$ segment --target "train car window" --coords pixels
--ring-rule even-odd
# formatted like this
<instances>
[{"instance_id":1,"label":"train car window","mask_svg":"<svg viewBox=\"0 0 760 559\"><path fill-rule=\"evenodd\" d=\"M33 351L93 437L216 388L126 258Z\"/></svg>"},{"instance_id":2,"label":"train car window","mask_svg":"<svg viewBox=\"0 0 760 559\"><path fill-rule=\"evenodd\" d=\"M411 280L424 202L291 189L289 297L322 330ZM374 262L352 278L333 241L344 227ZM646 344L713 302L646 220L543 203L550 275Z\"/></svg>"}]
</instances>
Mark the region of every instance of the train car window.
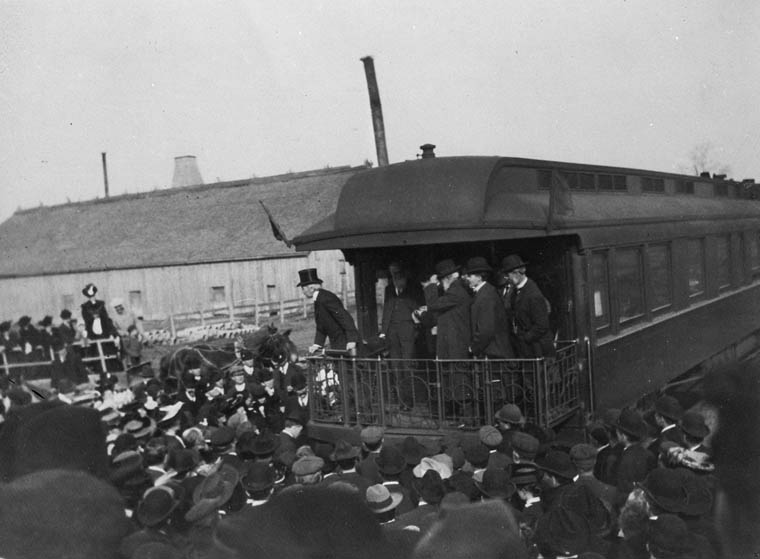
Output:
<instances>
[{"instance_id":1,"label":"train car window","mask_svg":"<svg viewBox=\"0 0 760 559\"><path fill-rule=\"evenodd\" d=\"M730 236L721 236L716 239L717 276L719 290L724 290L730 288L731 284L731 263Z\"/></svg>"},{"instance_id":2,"label":"train car window","mask_svg":"<svg viewBox=\"0 0 760 559\"><path fill-rule=\"evenodd\" d=\"M615 275L617 283L617 298L619 309L619 315L621 323L639 317L644 314L643 277L642 256L640 247L617 249L615 255Z\"/></svg>"},{"instance_id":3,"label":"train car window","mask_svg":"<svg viewBox=\"0 0 760 559\"><path fill-rule=\"evenodd\" d=\"M748 258L750 270L754 276L760 274L760 252L759 247L760 241L760 237L757 231L750 231L745 234Z\"/></svg>"},{"instance_id":4,"label":"train car window","mask_svg":"<svg viewBox=\"0 0 760 559\"><path fill-rule=\"evenodd\" d=\"M694 182L692 181L681 180L677 180L675 184L675 190L677 194L694 194Z\"/></svg>"},{"instance_id":5,"label":"train car window","mask_svg":"<svg viewBox=\"0 0 760 559\"><path fill-rule=\"evenodd\" d=\"M649 269L649 279L651 283L651 296L650 309L653 311L658 311L669 307L672 303L672 265L670 247L668 244L659 244L657 245L650 245L647 250Z\"/></svg>"},{"instance_id":6,"label":"train car window","mask_svg":"<svg viewBox=\"0 0 760 559\"><path fill-rule=\"evenodd\" d=\"M647 192L664 193L665 189L664 180L661 178L646 177L642 177L642 191Z\"/></svg>"},{"instance_id":7,"label":"train car window","mask_svg":"<svg viewBox=\"0 0 760 559\"><path fill-rule=\"evenodd\" d=\"M628 187L627 186L627 177L624 175L614 175L614 190L619 191L627 191Z\"/></svg>"},{"instance_id":8,"label":"train car window","mask_svg":"<svg viewBox=\"0 0 760 559\"><path fill-rule=\"evenodd\" d=\"M599 190L610 191L614 189L613 175L603 174L598 174L598 182Z\"/></svg>"},{"instance_id":9,"label":"train car window","mask_svg":"<svg viewBox=\"0 0 760 559\"><path fill-rule=\"evenodd\" d=\"M579 173L579 189L584 190L589 190L593 191L596 190L595 179L595 175L588 173Z\"/></svg>"},{"instance_id":10,"label":"train car window","mask_svg":"<svg viewBox=\"0 0 760 559\"><path fill-rule=\"evenodd\" d=\"M592 290L592 307L593 325L598 330L610 327L609 294L608 257L606 252L593 252L591 259L591 266L590 275Z\"/></svg>"},{"instance_id":11,"label":"train car window","mask_svg":"<svg viewBox=\"0 0 760 559\"><path fill-rule=\"evenodd\" d=\"M578 174L573 172L564 171L560 171L561 175L566 181L570 189L577 190L579 189Z\"/></svg>"},{"instance_id":12,"label":"train car window","mask_svg":"<svg viewBox=\"0 0 760 559\"><path fill-rule=\"evenodd\" d=\"M689 239L686 244L686 256L688 287L688 292L690 297L696 297L704 293L704 279L705 275L704 268L704 243L702 239Z\"/></svg>"}]
</instances>

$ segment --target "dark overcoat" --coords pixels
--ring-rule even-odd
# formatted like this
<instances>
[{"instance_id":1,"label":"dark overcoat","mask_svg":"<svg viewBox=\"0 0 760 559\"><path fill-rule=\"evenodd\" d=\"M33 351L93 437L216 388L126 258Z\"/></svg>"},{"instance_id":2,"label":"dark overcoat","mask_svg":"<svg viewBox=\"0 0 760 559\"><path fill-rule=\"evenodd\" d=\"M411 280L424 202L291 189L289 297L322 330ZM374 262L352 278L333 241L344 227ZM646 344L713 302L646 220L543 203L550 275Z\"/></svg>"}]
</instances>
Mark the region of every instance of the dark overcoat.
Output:
<instances>
[{"instance_id":1,"label":"dark overcoat","mask_svg":"<svg viewBox=\"0 0 760 559\"><path fill-rule=\"evenodd\" d=\"M514 292L512 305L513 337L517 356L523 358L552 357L556 354L553 341L553 335L550 328L549 315L546 300L535 282L528 277L525 285Z\"/></svg>"},{"instance_id":2,"label":"dark overcoat","mask_svg":"<svg viewBox=\"0 0 760 559\"><path fill-rule=\"evenodd\" d=\"M433 284L426 286L424 291L428 311L434 314L437 320L437 359L465 359L469 358L470 328L470 312L471 298L460 279L455 279L443 294L439 294L438 286Z\"/></svg>"},{"instance_id":3,"label":"dark overcoat","mask_svg":"<svg viewBox=\"0 0 760 559\"><path fill-rule=\"evenodd\" d=\"M314 305L315 313L316 332L314 340L315 345L324 346L326 339L329 339L331 348L341 350L345 349L348 342L358 343L359 335L354 320L346 310L338 297L333 293L324 289L319 289Z\"/></svg>"},{"instance_id":4,"label":"dark overcoat","mask_svg":"<svg viewBox=\"0 0 760 559\"><path fill-rule=\"evenodd\" d=\"M477 357L486 356L490 358L513 358L514 354L509 337L509 328L507 316L503 303L496 290L490 283L484 283L477 291L474 296L471 307L471 331L472 335L471 346L473 355Z\"/></svg>"}]
</instances>

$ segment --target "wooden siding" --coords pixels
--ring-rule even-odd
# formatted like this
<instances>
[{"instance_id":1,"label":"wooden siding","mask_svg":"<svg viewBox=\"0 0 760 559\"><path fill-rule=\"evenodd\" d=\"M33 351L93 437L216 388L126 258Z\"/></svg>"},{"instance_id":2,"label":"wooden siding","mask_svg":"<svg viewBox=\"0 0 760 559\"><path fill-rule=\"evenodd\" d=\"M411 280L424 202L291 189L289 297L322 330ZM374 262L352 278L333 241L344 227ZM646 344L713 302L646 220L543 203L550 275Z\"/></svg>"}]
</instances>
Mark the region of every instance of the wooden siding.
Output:
<instances>
[{"instance_id":1,"label":"wooden siding","mask_svg":"<svg viewBox=\"0 0 760 559\"><path fill-rule=\"evenodd\" d=\"M74 316L78 316L78 307L85 300L80 291L90 281L98 287L97 297L109 303L115 297L122 297L128 304L130 292L141 291L143 316L148 320L165 318L172 313L179 313L213 308L212 286L224 287L226 304L249 304L271 300L292 299L302 296L298 284L298 269L315 267L326 288L340 294L344 283L347 290L353 290L354 276L352 267L345 262L340 250L314 252L284 258L105 271L106 272L79 273L0 279L0 320L17 321L20 316L29 314L35 322L50 314L56 319L67 300L74 303L68 305Z\"/></svg>"}]
</instances>

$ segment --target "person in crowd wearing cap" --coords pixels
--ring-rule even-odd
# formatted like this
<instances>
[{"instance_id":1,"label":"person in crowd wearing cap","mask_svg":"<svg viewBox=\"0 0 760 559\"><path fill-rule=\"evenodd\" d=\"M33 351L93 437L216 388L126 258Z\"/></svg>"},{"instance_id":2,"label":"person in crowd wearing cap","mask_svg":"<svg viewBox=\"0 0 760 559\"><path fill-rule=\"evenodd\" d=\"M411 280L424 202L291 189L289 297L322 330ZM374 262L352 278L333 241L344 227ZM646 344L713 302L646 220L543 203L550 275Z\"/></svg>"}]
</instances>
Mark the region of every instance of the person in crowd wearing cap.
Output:
<instances>
[{"instance_id":1,"label":"person in crowd wearing cap","mask_svg":"<svg viewBox=\"0 0 760 559\"><path fill-rule=\"evenodd\" d=\"M67 379L76 385L87 383L89 380L88 375L90 372L83 362L80 356L74 351L69 348L61 338L54 338L52 347L55 356L51 364L50 373L51 387L58 389L62 379Z\"/></svg>"},{"instance_id":2,"label":"person in crowd wearing cap","mask_svg":"<svg viewBox=\"0 0 760 559\"><path fill-rule=\"evenodd\" d=\"M616 425L623 447L617 466L617 481L616 486L619 502L625 499L634 487L634 483L643 481L651 470L657 467L657 458L643 446L642 442L647 435L647 427L641 415L634 409L624 408L621 412Z\"/></svg>"},{"instance_id":3,"label":"person in crowd wearing cap","mask_svg":"<svg viewBox=\"0 0 760 559\"><path fill-rule=\"evenodd\" d=\"M393 261L388 265L389 282L385 289L383 303L383 310L379 335L385 338L388 344L389 358L409 360L415 358L415 345L417 334L417 327L413 319L413 312L424 304L424 295L418 284L409 281L409 272L399 261Z\"/></svg>"},{"instance_id":4,"label":"person in crowd wearing cap","mask_svg":"<svg viewBox=\"0 0 760 559\"><path fill-rule=\"evenodd\" d=\"M436 273L430 277L428 281L424 283L424 290L426 305L418 309L418 313L432 313L436 321L436 358L441 359L467 359L469 355L469 349L471 338L470 312L471 298L459 274L459 268L450 258L437 263L435 267Z\"/></svg>"},{"instance_id":5,"label":"person in crowd wearing cap","mask_svg":"<svg viewBox=\"0 0 760 559\"><path fill-rule=\"evenodd\" d=\"M555 357L555 350L553 336L550 326L549 312L546 299L535 282L526 276L526 264L519 255L509 255L502 260L502 272L507 274L510 281L514 286L510 301L511 313L513 346L519 358Z\"/></svg>"},{"instance_id":6,"label":"person in crowd wearing cap","mask_svg":"<svg viewBox=\"0 0 760 559\"><path fill-rule=\"evenodd\" d=\"M464 273L464 277L474 295L470 309L471 331L470 351L474 357L480 358L484 357L498 359L513 358L515 355L509 337L509 327L506 311L494 287L486 281L493 270L484 257L473 257L468 260Z\"/></svg>"},{"instance_id":7,"label":"person in crowd wearing cap","mask_svg":"<svg viewBox=\"0 0 760 559\"><path fill-rule=\"evenodd\" d=\"M116 297L111 300L111 308L113 312L109 313L113 326L119 337L124 337L128 335L128 330L130 326L135 326L139 338L142 338L144 331L142 317L136 315L132 310L127 308L122 297Z\"/></svg>"},{"instance_id":8,"label":"person in crowd wearing cap","mask_svg":"<svg viewBox=\"0 0 760 559\"><path fill-rule=\"evenodd\" d=\"M294 476L295 483L303 485L316 485L322 482L322 470L325 464L323 459L313 454L309 455L307 454L297 459L293 464L291 469Z\"/></svg>"},{"instance_id":9,"label":"person in crowd wearing cap","mask_svg":"<svg viewBox=\"0 0 760 559\"><path fill-rule=\"evenodd\" d=\"M588 486L594 496L602 501L610 512L612 511L618 502L616 488L610 485L602 482L594 476L594 467L596 463L597 449L592 445L585 443L579 443L570 448L570 457L573 464L577 470L577 474L573 480L575 484Z\"/></svg>"},{"instance_id":10,"label":"person in crowd wearing cap","mask_svg":"<svg viewBox=\"0 0 760 559\"><path fill-rule=\"evenodd\" d=\"M391 492L399 492L403 497L398 509L398 513L402 514L415 508L418 500L418 496L413 494L405 487L401 484L400 480L401 474L406 470L406 461L398 448L391 445L384 445L376 459L377 467L382 480L382 484L388 488Z\"/></svg>"},{"instance_id":11,"label":"person in crowd wearing cap","mask_svg":"<svg viewBox=\"0 0 760 559\"><path fill-rule=\"evenodd\" d=\"M329 485L336 482L342 482L347 483L353 486L358 490L360 494L364 494L366 490L371 484L368 480L357 472L357 462L361 452L359 448L350 444L349 442L343 439L338 439L335 444L334 450L331 454L331 458L337 465L338 470L325 479L325 485Z\"/></svg>"},{"instance_id":12,"label":"person in crowd wearing cap","mask_svg":"<svg viewBox=\"0 0 760 559\"><path fill-rule=\"evenodd\" d=\"M660 446L662 442L667 441L673 442L680 446L684 446L683 433L678 423L683 415L683 410L679 402L674 397L667 395L662 395L655 401L654 410L654 421L660 429L659 434L649 446L648 448L653 454L658 455L660 451Z\"/></svg>"},{"instance_id":13,"label":"person in crowd wearing cap","mask_svg":"<svg viewBox=\"0 0 760 559\"><path fill-rule=\"evenodd\" d=\"M88 339L101 339L119 335L114 327L108 314L105 302L96 298L97 288L94 284L89 283L83 288L82 293L87 299L81 306L81 311Z\"/></svg>"},{"instance_id":14,"label":"person in crowd wearing cap","mask_svg":"<svg viewBox=\"0 0 760 559\"><path fill-rule=\"evenodd\" d=\"M499 451L510 457L512 456L512 438L516 432L524 432L525 420L521 410L517 405L509 403L501 407L494 415L495 425L502 436L502 442L499 447Z\"/></svg>"},{"instance_id":15,"label":"person in crowd wearing cap","mask_svg":"<svg viewBox=\"0 0 760 559\"><path fill-rule=\"evenodd\" d=\"M376 484L369 487L366 491L365 495L367 505L376 516L377 521L382 525L386 525L395 521L397 508L403 499L403 495L398 492L392 492L384 485L380 484Z\"/></svg>"},{"instance_id":16,"label":"person in crowd wearing cap","mask_svg":"<svg viewBox=\"0 0 760 559\"><path fill-rule=\"evenodd\" d=\"M314 342L309 349L309 353L315 353L324 348L326 340L329 340L330 348L334 350L345 350L355 355L359 336L354 320L345 308L339 298L333 293L320 287L323 282L318 276L315 267L298 271L300 280L297 286L301 288L304 296L313 300L315 317L316 330Z\"/></svg>"},{"instance_id":17,"label":"person in crowd wearing cap","mask_svg":"<svg viewBox=\"0 0 760 559\"><path fill-rule=\"evenodd\" d=\"M709 435L710 431L706 424L703 416L698 412L690 411L683 414L680 423L680 427L684 436L684 446L688 451L693 452L703 453L709 456L711 453L710 449L703 443L704 439Z\"/></svg>"},{"instance_id":18,"label":"person in crowd wearing cap","mask_svg":"<svg viewBox=\"0 0 760 559\"><path fill-rule=\"evenodd\" d=\"M383 446L384 436L384 427L371 425L362 429L360 434L362 458L357 466L357 472L372 483L381 483L382 479L376 461Z\"/></svg>"}]
</instances>

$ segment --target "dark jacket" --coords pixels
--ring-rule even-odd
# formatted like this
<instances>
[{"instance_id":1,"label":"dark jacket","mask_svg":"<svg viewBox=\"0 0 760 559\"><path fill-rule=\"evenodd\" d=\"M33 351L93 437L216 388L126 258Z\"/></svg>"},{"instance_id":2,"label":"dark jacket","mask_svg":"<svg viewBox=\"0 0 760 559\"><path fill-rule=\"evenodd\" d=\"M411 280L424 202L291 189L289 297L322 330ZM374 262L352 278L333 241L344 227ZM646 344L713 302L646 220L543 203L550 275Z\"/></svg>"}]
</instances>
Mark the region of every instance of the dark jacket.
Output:
<instances>
[{"instance_id":1,"label":"dark jacket","mask_svg":"<svg viewBox=\"0 0 760 559\"><path fill-rule=\"evenodd\" d=\"M438 286L432 284L425 287L425 296L428 312L432 312L437 318L437 359L465 359L469 358L470 328L470 309L471 299L469 294L460 279L456 279L443 294L439 294Z\"/></svg>"},{"instance_id":2,"label":"dark jacket","mask_svg":"<svg viewBox=\"0 0 760 559\"><path fill-rule=\"evenodd\" d=\"M89 339L106 338L113 335L118 335L114 328L112 323L108 315L105 303L101 300L96 300L92 302L89 300L81 305L81 310L87 333ZM102 333L96 334L93 330L93 326L96 318L100 318Z\"/></svg>"},{"instance_id":3,"label":"dark jacket","mask_svg":"<svg viewBox=\"0 0 760 559\"><path fill-rule=\"evenodd\" d=\"M325 346L325 340L329 338L331 349L345 349L348 342L358 342L359 335L353 319L346 310L338 297L331 292L320 288L314 304L316 329L314 343L320 346Z\"/></svg>"},{"instance_id":4,"label":"dark jacket","mask_svg":"<svg viewBox=\"0 0 760 559\"><path fill-rule=\"evenodd\" d=\"M80 384L88 382L88 371L77 353L70 349L66 353L64 360L60 361L60 355L57 354L51 365L50 375L52 387L58 388L61 379L66 378L76 384Z\"/></svg>"},{"instance_id":5,"label":"dark jacket","mask_svg":"<svg viewBox=\"0 0 760 559\"><path fill-rule=\"evenodd\" d=\"M514 354L509 338L509 328L507 316L504 306L495 288L490 283L484 283L474 295L470 311L471 317L471 332L472 336L471 347L473 355L477 357L486 356L490 358L513 358Z\"/></svg>"},{"instance_id":6,"label":"dark jacket","mask_svg":"<svg viewBox=\"0 0 760 559\"><path fill-rule=\"evenodd\" d=\"M515 290L512 303L512 310L513 332L517 356L522 358L553 357L555 353L552 333L550 327L548 310L546 300L535 282L529 278L521 289Z\"/></svg>"},{"instance_id":7,"label":"dark jacket","mask_svg":"<svg viewBox=\"0 0 760 559\"><path fill-rule=\"evenodd\" d=\"M397 295L395 287L391 284L385 287L384 297L383 312L381 322L381 328L380 332L387 335L390 327L392 318L396 319L400 316L413 327L412 312L424 304L424 295L420 288L415 284L408 282L406 289Z\"/></svg>"},{"instance_id":8,"label":"dark jacket","mask_svg":"<svg viewBox=\"0 0 760 559\"><path fill-rule=\"evenodd\" d=\"M640 482L644 480L649 472L657 467L657 458L640 443L634 443L622 451L617 469L617 483L616 487L618 494L618 505L623 506L628 495L634 489L634 482Z\"/></svg>"}]
</instances>

